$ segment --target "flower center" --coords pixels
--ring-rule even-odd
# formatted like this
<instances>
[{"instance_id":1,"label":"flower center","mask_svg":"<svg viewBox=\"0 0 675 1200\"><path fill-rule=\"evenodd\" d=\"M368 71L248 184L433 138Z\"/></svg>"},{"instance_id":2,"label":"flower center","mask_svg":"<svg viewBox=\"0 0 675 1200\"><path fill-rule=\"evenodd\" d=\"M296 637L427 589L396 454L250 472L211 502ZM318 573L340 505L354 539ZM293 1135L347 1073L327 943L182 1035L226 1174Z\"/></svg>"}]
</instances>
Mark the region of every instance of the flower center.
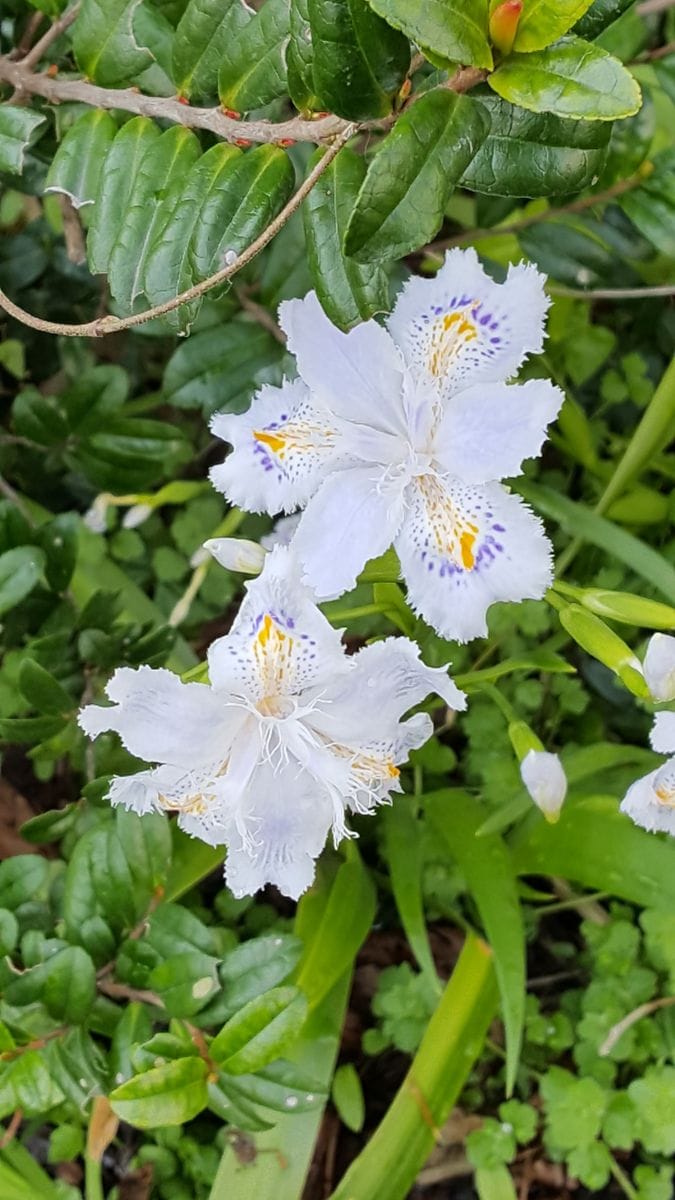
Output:
<instances>
[{"instance_id":1,"label":"flower center","mask_svg":"<svg viewBox=\"0 0 675 1200\"><path fill-rule=\"evenodd\" d=\"M654 783L654 791L658 801L661 805L675 809L675 764L668 762L658 771Z\"/></svg>"},{"instance_id":2,"label":"flower center","mask_svg":"<svg viewBox=\"0 0 675 1200\"><path fill-rule=\"evenodd\" d=\"M294 700L288 697L280 695L269 695L262 698L256 705L258 713L265 718L270 718L275 720L288 718L294 711L296 707Z\"/></svg>"}]
</instances>

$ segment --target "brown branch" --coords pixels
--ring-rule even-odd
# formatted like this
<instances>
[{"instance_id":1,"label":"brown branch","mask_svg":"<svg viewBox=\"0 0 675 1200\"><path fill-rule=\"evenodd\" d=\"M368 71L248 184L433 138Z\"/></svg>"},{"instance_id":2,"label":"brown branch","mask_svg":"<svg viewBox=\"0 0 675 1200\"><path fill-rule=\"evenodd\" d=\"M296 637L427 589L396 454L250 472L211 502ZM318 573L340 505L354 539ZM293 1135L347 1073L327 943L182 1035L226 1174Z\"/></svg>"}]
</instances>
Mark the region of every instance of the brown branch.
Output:
<instances>
[{"instance_id":1,"label":"brown branch","mask_svg":"<svg viewBox=\"0 0 675 1200\"><path fill-rule=\"evenodd\" d=\"M163 1001L156 994L148 990L138 989L106 979L98 980L97 986L98 990L111 998L142 1002L164 1009Z\"/></svg>"},{"instance_id":2,"label":"brown branch","mask_svg":"<svg viewBox=\"0 0 675 1200\"><path fill-rule=\"evenodd\" d=\"M27 23L25 30L15 49L10 52L9 57L13 60L23 59L30 49L33 43L33 40L44 18L44 14L40 12L34 12Z\"/></svg>"},{"instance_id":3,"label":"brown branch","mask_svg":"<svg viewBox=\"0 0 675 1200\"><path fill-rule=\"evenodd\" d=\"M652 14L664 12L675 6L675 0L645 0L637 5L637 11L639 15L644 16Z\"/></svg>"},{"instance_id":4,"label":"brown branch","mask_svg":"<svg viewBox=\"0 0 675 1200\"><path fill-rule=\"evenodd\" d=\"M252 298L248 289L242 286L234 289L238 301L244 311L248 312L258 324L268 332L282 345L286 345L286 337L270 312Z\"/></svg>"},{"instance_id":5,"label":"brown branch","mask_svg":"<svg viewBox=\"0 0 675 1200\"><path fill-rule=\"evenodd\" d=\"M50 27L26 55L21 60L20 65L23 70L32 70L49 48L65 31L74 21L80 11L80 4L79 0L74 6L65 12L58 20L54 21Z\"/></svg>"},{"instance_id":6,"label":"brown branch","mask_svg":"<svg viewBox=\"0 0 675 1200\"><path fill-rule=\"evenodd\" d=\"M64 324L35 317L10 300L0 288L0 307L21 322L40 331L65 336L82 336L97 337L140 325L156 317L175 310L183 304L198 298L230 278L256 256L273 238L298 208L320 177L355 131L356 126L350 123L332 144L279 214L255 241L238 256L236 260L200 283L193 286L172 299L145 312L124 318L104 316L82 324Z\"/></svg>"},{"instance_id":7,"label":"brown branch","mask_svg":"<svg viewBox=\"0 0 675 1200\"><path fill-rule=\"evenodd\" d=\"M23 1112L22 1108L17 1108L12 1115L9 1125L0 1139L0 1150L4 1150L12 1141L18 1132L23 1119Z\"/></svg>"},{"instance_id":8,"label":"brown branch","mask_svg":"<svg viewBox=\"0 0 675 1200\"><path fill-rule=\"evenodd\" d=\"M647 298L668 297L675 295L675 285L645 286L640 286L632 288L614 289L610 288L602 289L575 289L550 284L549 291L554 295L565 296L589 300L600 300L604 299L616 301Z\"/></svg>"},{"instance_id":9,"label":"brown branch","mask_svg":"<svg viewBox=\"0 0 675 1200\"><path fill-rule=\"evenodd\" d=\"M517 233L533 225L558 219L562 216L583 212L598 204L605 203L641 185L651 172L651 164L648 164L627 179L621 180L605 190L584 197L561 207L551 208L536 214L530 214L508 224L487 228L465 230L455 236L432 243L425 251L429 254L437 254L446 250L485 238Z\"/></svg>"}]
</instances>

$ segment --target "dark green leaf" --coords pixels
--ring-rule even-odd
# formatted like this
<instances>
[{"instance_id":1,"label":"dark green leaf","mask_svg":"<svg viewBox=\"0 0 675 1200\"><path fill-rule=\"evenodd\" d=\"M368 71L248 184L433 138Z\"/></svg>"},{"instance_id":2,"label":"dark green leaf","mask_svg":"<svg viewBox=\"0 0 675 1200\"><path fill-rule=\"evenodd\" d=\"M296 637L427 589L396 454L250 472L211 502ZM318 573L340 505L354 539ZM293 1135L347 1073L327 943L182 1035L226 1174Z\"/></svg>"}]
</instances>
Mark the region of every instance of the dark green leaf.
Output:
<instances>
[{"instance_id":1,"label":"dark green leaf","mask_svg":"<svg viewBox=\"0 0 675 1200\"><path fill-rule=\"evenodd\" d=\"M19 687L28 702L39 712L47 714L60 715L70 714L77 706L75 701L57 680L38 663L31 659L25 659L21 666L18 679Z\"/></svg>"},{"instance_id":2,"label":"dark green leaf","mask_svg":"<svg viewBox=\"0 0 675 1200\"><path fill-rule=\"evenodd\" d=\"M77 538L78 520L75 514L65 513L57 516L41 525L36 534L40 547L46 556L45 575L49 586L56 592L64 592L70 582L75 566L77 554Z\"/></svg>"},{"instance_id":3,"label":"dark green leaf","mask_svg":"<svg viewBox=\"0 0 675 1200\"><path fill-rule=\"evenodd\" d=\"M176 1060L128 1080L110 1094L111 1107L119 1118L139 1128L156 1128L160 1126L181 1125L195 1117L207 1104L206 1076L208 1068L201 1058L189 1057Z\"/></svg>"},{"instance_id":4,"label":"dark green leaf","mask_svg":"<svg viewBox=\"0 0 675 1200\"><path fill-rule=\"evenodd\" d=\"M65 1099L64 1094L51 1078L41 1054L35 1050L28 1050L7 1065L0 1080L0 1118L21 1109L25 1117L39 1117L44 1120L46 1113Z\"/></svg>"},{"instance_id":5,"label":"dark green leaf","mask_svg":"<svg viewBox=\"0 0 675 1200\"><path fill-rule=\"evenodd\" d=\"M107 269L111 293L125 312L131 310L135 301L142 293L146 257L156 229L161 200L174 189L182 189L186 172L200 154L200 145L195 133L175 125L150 144L134 177L127 203L126 213L111 251Z\"/></svg>"},{"instance_id":6,"label":"dark green leaf","mask_svg":"<svg viewBox=\"0 0 675 1200\"><path fill-rule=\"evenodd\" d=\"M5 908L0 908L0 957L11 955L17 943L19 934L19 928L17 920L13 912Z\"/></svg>"},{"instance_id":7,"label":"dark green leaf","mask_svg":"<svg viewBox=\"0 0 675 1200\"><path fill-rule=\"evenodd\" d=\"M171 834L168 818L160 813L147 814L142 817L119 806L115 814L116 833L140 894L150 896L163 886L169 873L171 862Z\"/></svg>"},{"instance_id":8,"label":"dark green leaf","mask_svg":"<svg viewBox=\"0 0 675 1200\"><path fill-rule=\"evenodd\" d=\"M196 333L178 346L168 363L164 376L163 391L167 403L180 408L201 408L206 418L217 410L239 412L246 408L255 388L264 382L279 382L280 345L266 331L246 320L237 319Z\"/></svg>"},{"instance_id":9,"label":"dark green leaf","mask_svg":"<svg viewBox=\"0 0 675 1200\"><path fill-rule=\"evenodd\" d=\"M106 157L117 132L117 125L109 113L101 109L93 109L81 116L69 129L60 145L48 171L44 192L56 192L66 194L76 208L92 205L97 196L100 182L104 174Z\"/></svg>"},{"instance_id":10,"label":"dark green leaf","mask_svg":"<svg viewBox=\"0 0 675 1200\"><path fill-rule=\"evenodd\" d=\"M227 1023L211 1043L210 1054L226 1073L236 1075L252 1073L281 1056L298 1035L307 1014L307 1001L300 991L292 986L274 989L250 1001Z\"/></svg>"},{"instance_id":11,"label":"dark green leaf","mask_svg":"<svg viewBox=\"0 0 675 1200\"><path fill-rule=\"evenodd\" d=\"M400 117L395 127L382 143L369 166L345 234L345 251L363 261L397 258L410 252L432 239L440 227L449 195L486 136L489 124L486 109L465 97L441 89L424 95Z\"/></svg>"},{"instance_id":12,"label":"dark green leaf","mask_svg":"<svg viewBox=\"0 0 675 1200\"><path fill-rule=\"evenodd\" d=\"M670 148L656 155L653 161L653 170L639 187L621 196L618 201L621 207L641 233L663 254L669 257L675 257L675 150Z\"/></svg>"},{"instance_id":13,"label":"dark green leaf","mask_svg":"<svg viewBox=\"0 0 675 1200\"><path fill-rule=\"evenodd\" d=\"M410 49L408 41L378 17L364 0L307 0L313 52L313 74L314 84L321 106L351 120L359 120L387 115L391 111L394 94L399 90L409 67Z\"/></svg>"},{"instance_id":14,"label":"dark green leaf","mask_svg":"<svg viewBox=\"0 0 675 1200\"><path fill-rule=\"evenodd\" d=\"M213 956L217 948L212 930L184 906L165 902L158 907L151 915L145 940L162 957L167 957L172 954L198 951L207 956Z\"/></svg>"},{"instance_id":15,"label":"dark green leaf","mask_svg":"<svg viewBox=\"0 0 675 1200\"><path fill-rule=\"evenodd\" d=\"M117 134L106 159L105 169L91 217L87 240L87 248L89 268L94 274L106 272L113 249L126 220L130 199L140 165L153 142L159 140L160 132L155 122L145 117L136 117L127 122Z\"/></svg>"},{"instance_id":16,"label":"dark green leaf","mask_svg":"<svg viewBox=\"0 0 675 1200\"><path fill-rule=\"evenodd\" d=\"M227 1009L222 1018L235 1012L257 996L283 982L298 962L302 951L302 945L298 939L290 935L272 934L249 940L230 952L222 963L219 974L225 989L224 1000Z\"/></svg>"},{"instance_id":17,"label":"dark green leaf","mask_svg":"<svg viewBox=\"0 0 675 1200\"><path fill-rule=\"evenodd\" d=\"M7 551L0 556L0 615L12 609L29 594L42 578L45 564L44 554L36 546L21 546Z\"/></svg>"},{"instance_id":18,"label":"dark green leaf","mask_svg":"<svg viewBox=\"0 0 675 1200\"><path fill-rule=\"evenodd\" d=\"M46 978L41 998L50 1013L56 1018L74 1025L81 1024L87 1016L96 996L96 977L94 965L89 955L80 946L72 946L60 951L48 959L44 965L46 969Z\"/></svg>"},{"instance_id":19,"label":"dark green leaf","mask_svg":"<svg viewBox=\"0 0 675 1200\"><path fill-rule=\"evenodd\" d=\"M72 825L77 814L76 805L68 805L63 808L48 811L28 820L20 828L21 837L32 844L38 845L58 841Z\"/></svg>"},{"instance_id":20,"label":"dark green leaf","mask_svg":"<svg viewBox=\"0 0 675 1200\"><path fill-rule=\"evenodd\" d=\"M290 36L286 51L287 79L289 94L294 104L301 112L314 110L319 106L314 85L312 40L309 16L309 0L290 0Z\"/></svg>"},{"instance_id":21,"label":"dark green leaf","mask_svg":"<svg viewBox=\"0 0 675 1200\"><path fill-rule=\"evenodd\" d=\"M218 81L219 96L222 104L238 112L244 112L263 106L286 92L285 46L289 34L290 0L265 0L264 4L238 32L234 40L229 42L227 55L221 63Z\"/></svg>"},{"instance_id":22,"label":"dark green leaf","mask_svg":"<svg viewBox=\"0 0 675 1200\"><path fill-rule=\"evenodd\" d=\"M152 1033L152 1024L147 1007L139 1001L131 1001L126 1006L113 1034L110 1052L110 1073L113 1080L118 1084L134 1075L131 1059L133 1049L150 1038Z\"/></svg>"},{"instance_id":23,"label":"dark green leaf","mask_svg":"<svg viewBox=\"0 0 675 1200\"><path fill-rule=\"evenodd\" d=\"M488 41L488 0L369 0L371 7L393 26L403 31L413 42L428 49L446 60L489 69L493 64L492 56Z\"/></svg>"},{"instance_id":24,"label":"dark green leaf","mask_svg":"<svg viewBox=\"0 0 675 1200\"><path fill-rule=\"evenodd\" d=\"M486 92L477 97L488 110L492 123L486 138L465 171L460 182L464 187L480 193L514 197L569 194L590 186L601 173L612 128L604 122L582 122L562 119L551 114L536 114L503 101L497 96Z\"/></svg>"},{"instance_id":25,"label":"dark green leaf","mask_svg":"<svg viewBox=\"0 0 675 1200\"><path fill-rule=\"evenodd\" d=\"M238 0L190 0L177 27L173 44L172 74L179 96L210 98L217 95L219 67L232 51L232 43L237 43L246 24L251 20L252 11Z\"/></svg>"},{"instance_id":26,"label":"dark green leaf","mask_svg":"<svg viewBox=\"0 0 675 1200\"><path fill-rule=\"evenodd\" d=\"M528 52L543 49L569 31L591 5L592 0L524 0L513 47L517 51Z\"/></svg>"},{"instance_id":27,"label":"dark green leaf","mask_svg":"<svg viewBox=\"0 0 675 1200\"><path fill-rule=\"evenodd\" d=\"M591 120L613 120L632 115L640 107L641 97L638 84L620 62L602 49L575 37L567 37L548 49L525 55L513 53L488 79L490 86L505 100L535 112L551 112L561 117Z\"/></svg>"},{"instance_id":28,"label":"dark green leaf","mask_svg":"<svg viewBox=\"0 0 675 1200\"><path fill-rule=\"evenodd\" d=\"M311 1111L326 1097L323 1086L293 1063L280 1060L263 1067L254 1075L239 1075L236 1079L236 1086L240 1094L252 1102L279 1112L287 1112L291 1109L295 1112ZM230 1086L229 1078L226 1085Z\"/></svg>"},{"instance_id":29,"label":"dark green leaf","mask_svg":"<svg viewBox=\"0 0 675 1200\"><path fill-rule=\"evenodd\" d=\"M239 254L250 245L281 209L290 195L294 184L294 171L288 155L278 146L261 145L241 155L223 175L204 203L191 243L190 255L196 279L205 278L224 266L226 253Z\"/></svg>"},{"instance_id":30,"label":"dark green leaf","mask_svg":"<svg viewBox=\"0 0 675 1200\"><path fill-rule=\"evenodd\" d=\"M196 281L191 256L192 238L197 227L201 225L203 209L213 194L219 190L241 152L232 146L220 143L207 151L195 164L185 180L182 188L171 191L161 203L146 258L143 289L152 307L161 304L187 289ZM164 316L163 323L182 332L187 332L201 305L198 300Z\"/></svg>"},{"instance_id":31,"label":"dark green leaf","mask_svg":"<svg viewBox=\"0 0 675 1200\"><path fill-rule=\"evenodd\" d=\"M33 144L39 136L38 130L47 118L29 108L15 106L5 103L0 108L0 171L18 174L22 173L26 149Z\"/></svg>"},{"instance_id":32,"label":"dark green leaf","mask_svg":"<svg viewBox=\"0 0 675 1200\"><path fill-rule=\"evenodd\" d=\"M615 21L633 2L633 0L593 0L591 6L574 27L574 33L583 38L593 40L609 25Z\"/></svg>"},{"instance_id":33,"label":"dark green leaf","mask_svg":"<svg viewBox=\"0 0 675 1200\"><path fill-rule=\"evenodd\" d=\"M73 29L73 47L78 66L89 79L108 87L129 81L152 63L152 56L149 50L138 45L133 28L133 16L139 0L82 0L81 8Z\"/></svg>"},{"instance_id":34,"label":"dark green leaf","mask_svg":"<svg viewBox=\"0 0 675 1200\"><path fill-rule=\"evenodd\" d=\"M57 733L64 727L65 721L60 717L41 716L33 718L6 718L0 719L0 738L6 741L24 743L37 743L52 736Z\"/></svg>"},{"instance_id":35,"label":"dark green leaf","mask_svg":"<svg viewBox=\"0 0 675 1200\"><path fill-rule=\"evenodd\" d=\"M307 252L315 288L322 306L332 322L342 329L348 329L362 320L368 320L374 313L388 310L388 282L385 273L377 266L362 266L344 255L342 243L347 223L366 173L364 158L345 146L318 181L303 206ZM308 163L308 169L320 160L322 151L318 151Z\"/></svg>"}]
</instances>

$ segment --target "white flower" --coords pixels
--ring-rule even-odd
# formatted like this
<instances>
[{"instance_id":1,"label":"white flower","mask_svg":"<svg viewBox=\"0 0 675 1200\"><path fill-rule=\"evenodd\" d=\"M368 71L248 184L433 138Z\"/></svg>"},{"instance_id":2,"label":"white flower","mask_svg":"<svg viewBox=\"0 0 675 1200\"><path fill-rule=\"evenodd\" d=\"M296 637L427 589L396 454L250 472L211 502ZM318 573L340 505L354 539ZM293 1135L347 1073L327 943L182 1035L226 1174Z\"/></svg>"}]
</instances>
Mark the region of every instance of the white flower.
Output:
<instances>
[{"instance_id":1,"label":"white flower","mask_svg":"<svg viewBox=\"0 0 675 1200\"><path fill-rule=\"evenodd\" d=\"M651 832L660 831L675 835L675 712L664 711L656 715L650 739L653 749L660 753L672 755L661 767L639 779L630 787L621 805L621 809L637 824Z\"/></svg>"},{"instance_id":2,"label":"white flower","mask_svg":"<svg viewBox=\"0 0 675 1200\"><path fill-rule=\"evenodd\" d=\"M675 637L656 632L650 639L645 656L643 666L644 676L652 696L656 701L665 702L675 699Z\"/></svg>"},{"instance_id":3,"label":"white flower","mask_svg":"<svg viewBox=\"0 0 675 1200\"><path fill-rule=\"evenodd\" d=\"M231 571L255 575L259 574L263 567L267 552L262 546L248 539L229 537L222 537L207 540L204 544L204 549L222 566Z\"/></svg>"},{"instance_id":4,"label":"white flower","mask_svg":"<svg viewBox=\"0 0 675 1200\"><path fill-rule=\"evenodd\" d=\"M561 761L557 754L532 749L525 756L520 765L521 778L531 797L549 822L553 823L557 821L567 792L567 779Z\"/></svg>"},{"instance_id":5,"label":"white flower","mask_svg":"<svg viewBox=\"0 0 675 1200\"><path fill-rule=\"evenodd\" d=\"M235 447L225 462L211 471L212 483L240 508L275 513L305 506L293 543L308 580L320 598L334 598L352 587L366 562L395 543L412 606L446 637L464 641L486 633L486 609L495 601L541 597L551 580L551 549L538 518L498 481L519 472L523 459L539 454L548 423L555 418L563 398L559 389L543 379L510 386L505 384L528 354L541 351L547 302L542 277L531 266L512 267L503 286L486 277L474 251L453 250L434 279L411 278L403 290L385 329L372 320L344 334L330 323L314 295L283 303L279 315L301 377L279 387L263 386L245 415L218 414L212 430Z\"/></svg>"},{"instance_id":6,"label":"white flower","mask_svg":"<svg viewBox=\"0 0 675 1200\"><path fill-rule=\"evenodd\" d=\"M101 534L106 532L107 528L107 515L111 498L111 494L107 493L100 493L95 499L88 510L83 515L83 522L88 529L95 533Z\"/></svg>"},{"instance_id":7,"label":"white flower","mask_svg":"<svg viewBox=\"0 0 675 1200\"><path fill-rule=\"evenodd\" d=\"M290 545L298 526L301 516L298 512L291 515L279 518L275 523L272 530L260 538L260 545L267 550L272 550L276 545L286 546Z\"/></svg>"},{"instance_id":8,"label":"white flower","mask_svg":"<svg viewBox=\"0 0 675 1200\"><path fill-rule=\"evenodd\" d=\"M135 529L146 521L152 514L154 510L152 505L144 504L136 504L130 507L125 514L122 520L122 527L126 529Z\"/></svg>"},{"instance_id":9,"label":"white flower","mask_svg":"<svg viewBox=\"0 0 675 1200\"><path fill-rule=\"evenodd\" d=\"M250 894L270 881L295 898L312 882L315 860L332 828L335 841L347 835L346 814L351 811L366 813L400 789L398 765L431 734L431 718L422 712L402 722L403 714L433 691L454 708L464 708L465 700L443 668L431 669L420 662L416 644L396 637L370 645L347 658L340 637L317 608L310 590L298 581L297 564L290 550L278 547L267 556L263 573L251 583L230 633L212 644L208 654L210 685L182 682L168 670L118 668L106 688L113 707L88 706L80 714L80 726L92 737L105 730L117 730L129 752L158 766L113 782L109 799L138 811L176 810L181 828L213 844L227 844L226 878L235 895Z\"/></svg>"}]
</instances>

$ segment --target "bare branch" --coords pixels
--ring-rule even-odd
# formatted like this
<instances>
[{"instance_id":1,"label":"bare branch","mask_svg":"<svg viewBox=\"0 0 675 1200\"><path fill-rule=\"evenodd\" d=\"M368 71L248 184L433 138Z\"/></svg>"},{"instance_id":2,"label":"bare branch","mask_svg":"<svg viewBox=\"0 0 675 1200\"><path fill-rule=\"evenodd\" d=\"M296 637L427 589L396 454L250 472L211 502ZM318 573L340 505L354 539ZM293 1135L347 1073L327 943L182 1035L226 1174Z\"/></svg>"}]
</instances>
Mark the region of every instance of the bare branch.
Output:
<instances>
[{"instance_id":1,"label":"bare branch","mask_svg":"<svg viewBox=\"0 0 675 1200\"><path fill-rule=\"evenodd\" d=\"M17 305L0 289L0 307L21 322L40 331L65 336L84 336L95 337L105 335L143 324L156 317L175 310L183 304L198 298L229 279L257 255L273 238L299 207L329 165L356 130L357 125L349 124L331 145L283 209L258 238L231 263L205 280L184 291L172 299L145 312L122 318L107 315L81 324L61 324L33 316Z\"/></svg>"},{"instance_id":2,"label":"bare branch","mask_svg":"<svg viewBox=\"0 0 675 1200\"><path fill-rule=\"evenodd\" d=\"M618 301L636 299L667 297L675 296L675 285L649 286L638 286L633 288L603 289L576 289L553 285L549 285L549 290L553 295L566 296L592 301L605 299Z\"/></svg>"},{"instance_id":3,"label":"bare branch","mask_svg":"<svg viewBox=\"0 0 675 1200\"><path fill-rule=\"evenodd\" d=\"M49 48L74 21L80 10L80 0L57 20L56 20L26 55L21 60L20 64L23 69L30 70L36 65Z\"/></svg>"}]
</instances>

